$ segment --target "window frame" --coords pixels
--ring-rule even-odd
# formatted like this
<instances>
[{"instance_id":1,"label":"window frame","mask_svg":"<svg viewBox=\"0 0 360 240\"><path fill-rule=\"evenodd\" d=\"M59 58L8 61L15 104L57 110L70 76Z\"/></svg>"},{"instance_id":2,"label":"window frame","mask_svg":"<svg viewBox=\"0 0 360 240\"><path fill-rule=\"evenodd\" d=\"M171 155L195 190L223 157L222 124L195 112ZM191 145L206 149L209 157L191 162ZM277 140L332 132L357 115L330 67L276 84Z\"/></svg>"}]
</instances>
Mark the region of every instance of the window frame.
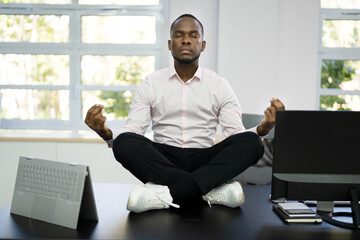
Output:
<instances>
[{"instance_id":1,"label":"window frame","mask_svg":"<svg viewBox=\"0 0 360 240\"><path fill-rule=\"evenodd\" d=\"M351 90L333 89L329 89L321 88L321 69L323 60L360 60L360 47L347 48L345 47L324 47L322 44L323 22L325 20L360 20L360 9L331 9L323 8L322 9L320 5L319 27L318 50L318 72L316 92L316 103L315 105L316 109L320 109L320 97L324 95L330 96L345 95L360 95L360 90Z\"/></svg>"},{"instance_id":2,"label":"window frame","mask_svg":"<svg viewBox=\"0 0 360 240\"><path fill-rule=\"evenodd\" d=\"M93 90L122 92L128 90L132 91L136 90L136 85L123 86L85 85L81 84L81 58L83 55L140 56L155 56L155 69L159 69L162 67L163 49L163 27L164 23L163 18L164 0L159 0L159 5L141 5L143 6L136 5L132 6L124 5L78 5L76 0L72 0L72 4L34 4L0 3L0 14L19 15L69 15L69 41L65 43L40 43L18 42L0 42L0 54L34 54L69 55L69 75L70 81L69 85L64 86L50 85L0 85L0 90L13 89L62 90L69 90L69 120L49 119L32 120L10 119L2 118L1 123L1 129L14 130L43 130L70 131L74 134L78 134L81 130L90 130L85 124L82 114L82 91ZM156 20L156 42L153 44L102 44L82 43L81 38L81 17L86 15L97 16L155 16ZM115 125L118 129L124 124L125 120L116 120L107 122L110 127Z\"/></svg>"}]
</instances>

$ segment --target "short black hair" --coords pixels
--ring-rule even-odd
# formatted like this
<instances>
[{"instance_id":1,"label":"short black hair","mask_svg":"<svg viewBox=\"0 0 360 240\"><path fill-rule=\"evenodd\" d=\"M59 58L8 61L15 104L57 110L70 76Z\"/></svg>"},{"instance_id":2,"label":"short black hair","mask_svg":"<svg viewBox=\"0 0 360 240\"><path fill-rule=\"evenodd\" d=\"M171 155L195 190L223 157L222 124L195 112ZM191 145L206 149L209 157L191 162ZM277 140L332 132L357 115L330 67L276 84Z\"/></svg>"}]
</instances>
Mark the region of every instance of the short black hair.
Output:
<instances>
[{"instance_id":1,"label":"short black hair","mask_svg":"<svg viewBox=\"0 0 360 240\"><path fill-rule=\"evenodd\" d=\"M201 28L201 32L203 36L204 34L204 29L202 24L194 15L190 14L184 14L180 15L177 19L175 19L171 25L170 30L170 35L172 31L176 22L180 19L185 17L189 17L193 19L198 22Z\"/></svg>"}]
</instances>

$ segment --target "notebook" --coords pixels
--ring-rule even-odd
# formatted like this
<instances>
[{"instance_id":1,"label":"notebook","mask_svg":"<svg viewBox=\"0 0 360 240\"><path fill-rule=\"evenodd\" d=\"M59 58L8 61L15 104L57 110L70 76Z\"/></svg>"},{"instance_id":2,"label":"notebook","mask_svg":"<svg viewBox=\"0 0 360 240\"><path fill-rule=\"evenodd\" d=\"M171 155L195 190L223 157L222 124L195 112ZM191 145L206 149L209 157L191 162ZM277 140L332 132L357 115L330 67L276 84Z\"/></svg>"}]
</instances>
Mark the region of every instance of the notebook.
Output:
<instances>
[{"instance_id":1,"label":"notebook","mask_svg":"<svg viewBox=\"0 0 360 240\"><path fill-rule=\"evenodd\" d=\"M303 203L297 202L287 202L283 203L279 203L278 205L279 209L283 211L285 213L290 217L315 217L316 213L313 210Z\"/></svg>"},{"instance_id":2,"label":"notebook","mask_svg":"<svg viewBox=\"0 0 360 240\"><path fill-rule=\"evenodd\" d=\"M312 217L291 217L289 216L277 206L273 205L273 211L286 223L322 223L322 218L320 215L316 214Z\"/></svg>"},{"instance_id":3,"label":"notebook","mask_svg":"<svg viewBox=\"0 0 360 240\"><path fill-rule=\"evenodd\" d=\"M11 213L74 229L77 228L78 219L83 218L98 221L98 217L92 185L89 167L82 165L20 156L19 161L18 168L14 192L11 207Z\"/></svg>"}]
</instances>

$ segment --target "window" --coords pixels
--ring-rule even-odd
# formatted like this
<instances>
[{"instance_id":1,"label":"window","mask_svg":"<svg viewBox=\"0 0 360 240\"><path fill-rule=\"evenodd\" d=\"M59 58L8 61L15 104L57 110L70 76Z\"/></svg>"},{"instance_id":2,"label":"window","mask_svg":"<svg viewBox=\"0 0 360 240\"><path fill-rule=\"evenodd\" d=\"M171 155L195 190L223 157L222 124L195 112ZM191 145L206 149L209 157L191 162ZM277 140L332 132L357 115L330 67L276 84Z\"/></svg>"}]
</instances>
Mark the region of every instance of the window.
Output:
<instances>
[{"instance_id":1,"label":"window","mask_svg":"<svg viewBox=\"0 0 360 240\"><path fill-rule=\"evenodd\" d=\"M89 128L83 123L87 110L95 103L105 104L105 112L109 125L121 126L128 112L136 86L150 73L161 67L162 45L162 22L163 0L0 0L0 90L2 94L1 131L30 130L60 131L78 133Z\"/></svg>"},{"instance_id":2,"label":"window","mask_svg":"<svg viewBox=\"0 0 360 240\"><path fill-rule=\"evenodd\" d=\"M320 70L318 94L319 97L318 108L324 110L349 110L360 111L360 1L356 0L321 0L320 25L319 56L319 62Z\"/></svg>"}]
</instances>

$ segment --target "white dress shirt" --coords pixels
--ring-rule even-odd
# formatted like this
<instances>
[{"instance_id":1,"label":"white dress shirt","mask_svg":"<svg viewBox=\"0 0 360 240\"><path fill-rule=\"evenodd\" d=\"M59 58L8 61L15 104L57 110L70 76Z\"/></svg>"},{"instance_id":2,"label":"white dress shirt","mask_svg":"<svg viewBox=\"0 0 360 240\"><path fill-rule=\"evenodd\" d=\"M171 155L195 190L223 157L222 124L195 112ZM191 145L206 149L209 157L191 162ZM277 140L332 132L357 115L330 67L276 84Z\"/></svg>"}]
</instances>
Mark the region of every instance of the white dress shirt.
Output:
<instances>
[{"instance_id":1,"label":"white dress shirt","mask_svg":"<svg viewBox=\"0 0 360 240\"><path fill-rule=\"evenodd\" d=\"M129 114L123 129L117 130L113 130L113 140L122 132L132 132L138 134L143 135L152 121L152 128L155 142L183 148L206 148L215 144L216 130L219 123L225 138L233 134L246 131L242 122L241 111L241 107L235 94L228 82L209 69L203 68L199 66L194 76L185 83L180 78L176 72L174 66L157 71L146 77L143 82L139 85L135 94L131 105ZM256 127L248 130L256 133ZM109 146L112 147L112 141L109 141Z\"/></svg>"}]
</instances>

